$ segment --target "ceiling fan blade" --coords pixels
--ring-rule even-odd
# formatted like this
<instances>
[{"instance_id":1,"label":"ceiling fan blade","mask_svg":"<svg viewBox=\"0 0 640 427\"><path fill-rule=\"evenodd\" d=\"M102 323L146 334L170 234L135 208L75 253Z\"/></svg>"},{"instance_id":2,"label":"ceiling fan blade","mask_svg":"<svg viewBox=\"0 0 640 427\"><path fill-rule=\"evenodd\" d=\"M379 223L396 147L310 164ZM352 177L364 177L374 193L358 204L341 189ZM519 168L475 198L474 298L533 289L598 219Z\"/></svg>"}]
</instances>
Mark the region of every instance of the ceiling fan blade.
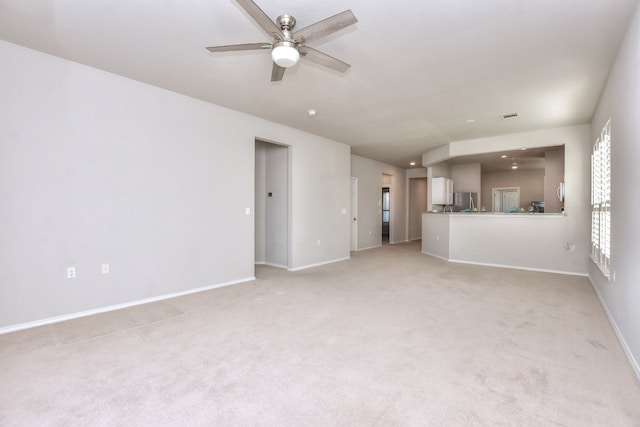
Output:
<instances>
[{"instance_id":1,"label":"ceiling fan blade","mask_svg":"<svg viewBox=\"0 0 640 427\"><path fill-rule=\"evenodd\" d=\"M273 65L271 79L272 82L279 81L281 81L284 75L286 68L278 66L274 61Z\"/></svg>"},{"instance_id":2,"label":"ceiling fan blade","mask_svg":"<svg viewBox=\"0 0 640 427\"><path fill-rule=\"evenodd\" d=\"M248 43L246 44L225 45L221 46L207 47L206 49L211 52L221 52L238 51L249 50L270 49L272 48L271 44L267 43Z\"/></svg>"},{"instance_id":3,"label":"ceiling fan blade","mask_svg":"<svg viewBox=\"0 0 640 427\"><path fill-rule=\"evenodd\" d=\"M300 46L299 51L301 56L317 64L322 65L337 71L345 73L349 69L350 65L329 55L307 46Z\"/></svg>"},{"instance_id":4,"label":"ceiling fan blade","mask_svg":"<svg viewBox=\"0 0 640 427\"><path fill-rule=\"evenodd\" d=\"M261 28L271 36L280 40L284 40L284 35L282 31L274 21L266 15L264 11L252 0L236 0L239 5L246 11Z\"/></svg>"},{"instance_id":5,"label":"ceiling fan blade","mask_svg":"<svg viewBox=\"0 0 640 427\"><path fill-rule=\"evenodd\" d=\"M351 10L347 10L335 15L310 25L293 33L293 38L297 43L302 44L324 37L346 27L354 24L358 22Z\"/></svg>"}]
</instances>

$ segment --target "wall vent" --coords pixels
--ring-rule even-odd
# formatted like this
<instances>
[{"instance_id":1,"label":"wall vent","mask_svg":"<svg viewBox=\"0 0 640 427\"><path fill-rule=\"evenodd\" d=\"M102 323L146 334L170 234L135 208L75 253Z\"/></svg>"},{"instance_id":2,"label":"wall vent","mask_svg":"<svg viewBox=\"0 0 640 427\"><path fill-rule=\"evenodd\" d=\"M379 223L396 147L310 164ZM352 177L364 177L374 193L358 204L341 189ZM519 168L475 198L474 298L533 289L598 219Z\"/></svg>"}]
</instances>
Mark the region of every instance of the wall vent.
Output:
<instances>
[{"instance_id":1,"label":"wall vent","mask_svg":"<svg viewBox=\"0 0 640 427\"><path fill-rule=\"evenodd\" d=\"M506 113L501 115L502 118L505 119L511 119L516 118L518 117L518 113L514 112L510 112L512 113Z\"/></svg>"}]
</instances>

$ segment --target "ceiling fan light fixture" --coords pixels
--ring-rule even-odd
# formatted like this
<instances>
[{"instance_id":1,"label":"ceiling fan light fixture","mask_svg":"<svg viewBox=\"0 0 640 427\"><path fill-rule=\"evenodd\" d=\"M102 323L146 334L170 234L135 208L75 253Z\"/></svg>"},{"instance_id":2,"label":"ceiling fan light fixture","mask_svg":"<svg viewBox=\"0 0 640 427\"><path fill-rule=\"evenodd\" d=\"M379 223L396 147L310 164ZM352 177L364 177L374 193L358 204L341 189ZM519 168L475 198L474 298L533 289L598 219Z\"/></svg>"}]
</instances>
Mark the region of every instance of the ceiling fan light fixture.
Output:
<instances>
[{"instance_id":1,"label":"ceiling fan light fixture","mask_svg":"<svg viewBox=\"0 0 640 427\"><path fill-rule=\"evenodd\" d=\"M294 43L286 41L282 41L275 44L273 49L271 53L273 61L279 66L284 68L291 67L297 64L300 57L299 52Z\"/></svg>"}]
</instances>

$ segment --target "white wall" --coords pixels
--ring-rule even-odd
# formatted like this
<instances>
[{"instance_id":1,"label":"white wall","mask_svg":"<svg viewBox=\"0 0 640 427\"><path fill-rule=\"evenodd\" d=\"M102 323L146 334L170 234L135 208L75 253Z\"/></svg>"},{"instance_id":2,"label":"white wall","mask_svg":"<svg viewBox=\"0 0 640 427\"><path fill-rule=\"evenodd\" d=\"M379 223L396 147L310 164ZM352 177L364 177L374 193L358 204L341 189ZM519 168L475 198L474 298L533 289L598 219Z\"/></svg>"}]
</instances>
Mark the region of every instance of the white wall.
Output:
<instances>
[{"instance_id":1,"label":"white wall","mask_svg":"<svg viewBox=\"0 0 640 427\"><path fill-rule=\"evenodd\" d=\"M562 240L565 224L569 217L561 215L523 215L460 214L428 213L423 215L423 231L422 252L428 254L458 262L557 272L571 274L586 275L585 271L574 270L581 265L578 259L580 255L574 252L567 251Z\"/></svg>"},{"instance_id":2,"label":"white wall","mask_svg":"<svg viewBox=\"0 0 640 427\"><path fill-rule=\"evenodd\" d=\"M640 109L640 48L640 8L633 17L624 41L620 49L594 116L591 129L591 143L595 142L607 120L611 118L612 205L611 222L611 269L615 274L615 282L607 280L593 263L589 262L590 277L639 376L640 350L640 265L638 261L640 254L640 199L638 189L640 178L640 169L638 163L640 156L640 121L637 116Z\"/></svg>"},{"instance_id":3,"label":"white wall","mask_svg":"<svg viewBox=\"0 0 640 427\"><path fill-rule=\"evenodd\" d=\"M349 203L350 150L349 146L31 50L0 41L0 192L0 328L191 290L250 279L254 273L254 217L244 212L254 206L254 154L256 137L292 146L292 179L291 263L294 268L349 258L349 222L346 213ZM77 278L70 281L64 277L67 266L76 266ZM99 274L103 262L111 263L110 275Z\"/></svg>"},{"instance_id":4,"label":"white wall","mask_svg":"<svg viewBox=\"0 0 640 427\"><path fill-rule=\"evenodd\" d=\"M350 259L350 222L349 218L350 196L350 147L342 144L301 132L293 133L293 128L277 127L278 132L272 132L276 129L268 122L262 122L269 124L269 132L265 129L261 134L269 136L269 140L282 142L291 145L290 159L292 174L290 178L292 208L290 226L290 270L296 270L325 263ZM319 239L321 244L316 244Z\"/></svg>"},{"instance_id":5,"label":"white wall","mask_svg":"<svg viewBox=\"0 0 640 427\"><path fill-rule=\"evenodd\" d=\"M358 178L358 250L381 246L382 242L381 235L382 222L381 215L381 186L382 174L391 175L390 193L391 205L390 244L407 241L406 219L407 215L406 209L406 170L390 165L358 156L351 155L351 175Z\"/></svg>"}]
</instances>

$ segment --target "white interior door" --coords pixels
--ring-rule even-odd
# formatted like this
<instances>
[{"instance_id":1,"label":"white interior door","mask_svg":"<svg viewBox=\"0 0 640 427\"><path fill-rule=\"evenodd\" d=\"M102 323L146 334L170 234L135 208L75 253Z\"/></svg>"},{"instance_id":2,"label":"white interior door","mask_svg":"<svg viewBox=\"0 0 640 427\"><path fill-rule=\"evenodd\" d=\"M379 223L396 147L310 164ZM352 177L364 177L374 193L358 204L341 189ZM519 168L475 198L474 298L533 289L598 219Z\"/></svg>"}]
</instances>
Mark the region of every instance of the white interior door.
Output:
<instances>
[{"instance_id":1,"label":"white interior door","mask_svg":"<svg viewBox=\"0 0 640 427\"><path fill-rule=\"evenodd\" d=\"M505 211L506 211L512 208L519 208L519 190L503 190L502 195L502 204Z\"/></svg>"},{"instance_id":2,"label":"white interior door","mask_svg":"<svg viewBox=\"0 0 640 427\"><path fill-rule=\"evenodd\" d=\"M518 208L520 203L519 202L519 197L520 189L516 187L512 188L493 188L493 212L505 212L512 208Z\"/></svg>"}]
</instances>

